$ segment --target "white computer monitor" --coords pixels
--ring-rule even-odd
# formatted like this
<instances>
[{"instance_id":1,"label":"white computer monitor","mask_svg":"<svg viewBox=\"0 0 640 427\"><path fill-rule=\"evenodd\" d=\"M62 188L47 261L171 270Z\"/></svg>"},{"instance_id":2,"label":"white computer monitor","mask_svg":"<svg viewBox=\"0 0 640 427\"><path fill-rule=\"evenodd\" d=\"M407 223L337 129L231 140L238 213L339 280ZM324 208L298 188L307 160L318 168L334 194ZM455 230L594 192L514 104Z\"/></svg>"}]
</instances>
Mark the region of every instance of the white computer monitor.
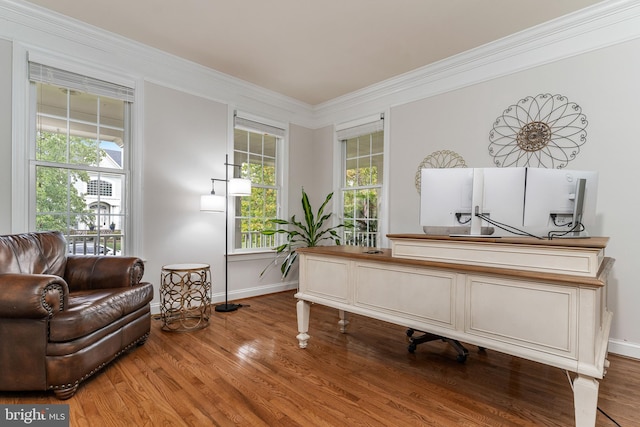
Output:
<instances>
[{"instance_id":1,"label":"white computer monitor","mask_svg":"<svg viewBox=\"0 0 640 427\"><path fill-rule=\"evenodd\" d=\"M433 169L421 169L421 184L420 223L425 229L429 228L434 232L428 234L442 234L463 233L470 228L473 181L473 168L435 168Z\"/></svg>"},{"instance_id":2,"label":"white computer monitor","mask_svg":"<svg viewBox=\"0 0 640 427\"><path fill-rule=\"evenodd\" d=\"M588 237L587 229L596 224L596 212L598 177L598 173L594 171L588 171L557 169L527 168L524 214L524 226L533 231L546 234L552 231L557 237L561 237L562 232L572 231L564 237ZM582 226L576 226L578 222Z\"/></svg>"},{"instance_id":3,"label":"white computer monitor","mask_svg":"<svg viewBox=\"0 0 640 427\"><path fill-rule=\"evenodd\" d=\"M481 227L491 227L495 229L494 235L511 235L522 229L524 212L526 167L514 167L512 168L485 168L481 169L483 177L482 194L482 202L480 210L483 216L491 221L481 220Z\"/></svg>"},{"instance_id":4,"label":"white computer monitor","mask_svg":"<svg viewBox=\"0 0 640 427\"><path fill-rule=\"evenodd\" d=\"M420 223L426 234L439 234L485 236L510 234L495 224L502 224L515 228L521 228L523 219L525 176L525 168L445 168L441 169L423 169L421 173L421 198Z\"/></svg>"}]
</instances>

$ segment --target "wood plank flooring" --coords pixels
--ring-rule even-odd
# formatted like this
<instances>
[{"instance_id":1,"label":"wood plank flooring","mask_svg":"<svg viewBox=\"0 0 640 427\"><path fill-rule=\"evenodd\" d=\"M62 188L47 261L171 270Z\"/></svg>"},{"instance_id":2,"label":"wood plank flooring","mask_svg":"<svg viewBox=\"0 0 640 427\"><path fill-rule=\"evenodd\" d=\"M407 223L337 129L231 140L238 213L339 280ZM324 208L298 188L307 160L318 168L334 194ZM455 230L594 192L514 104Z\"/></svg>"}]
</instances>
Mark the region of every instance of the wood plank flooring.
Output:
<instances>
[{"instance_id":1,"label":"wood plank flooring","mask_svg":"<svg viewBox=\"0 0 640 427\"><path fill-rule=\"evenodd\" d=\"M565 371L488 350L481 352L468 344L469 356L465 364L455 362L456 352L441 341L420 345L413 355L407 351L405 328L352 314L348 334L338 332L336 311L319 305L312 305L309 348L298 348L295 302L291 291L240 301L244 306L233 313L213 313L209 328L189 333L162 332L160 320L153 320L151 336L146 344L126 354L81 385L76 395L67 401L59 401L50 393L37 392L21 393L0 392L0 403L36 404L69 403L71 426L456 426L573 426L573 396ZM610 355L611 366L600 386L599 407L623 427L640 426L640 361ZM605 415L598 413L596 426L616 426Z\"/></svg>"}]
</instances>

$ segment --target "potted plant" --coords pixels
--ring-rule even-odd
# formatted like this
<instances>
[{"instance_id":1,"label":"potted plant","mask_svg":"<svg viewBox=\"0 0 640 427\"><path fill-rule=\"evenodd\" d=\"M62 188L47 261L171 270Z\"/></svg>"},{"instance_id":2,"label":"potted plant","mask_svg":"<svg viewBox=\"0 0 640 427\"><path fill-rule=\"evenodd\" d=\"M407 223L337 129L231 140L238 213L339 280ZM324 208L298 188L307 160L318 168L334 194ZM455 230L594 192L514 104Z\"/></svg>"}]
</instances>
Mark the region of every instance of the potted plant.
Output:
<instances>
[{"instance_id":1,"label":"potted plant","mask_svg":"<svg viewBox=\"0 0 640 427\"><path fill-rule=\"evenodd\" d=\"M286 234L286 242L274 248L277 254L274 263L276 265L281 254L285 254L285 257L280 266L282 277L286 277L297 258L296 249L300 247L309 247L320 246L320 243L326 241L333 241L335 244L340 245L340 237L337 230L343 227L350 228L352 225L340 224L330 228L325 227L325 223L330 217L332 213L324 213L324 209L333 196L333 192L328 195L318 210L315 217L307 195L303 188L301 201L304 214L304 222L298 221L294 214L289 220L279 219L274 219L270 221L275 225L286 226L282 228L276 228L263 230L262 234L270 236L277 234ZM265 272L272 264L270 264L262 271L261 277Z\"/></svg>"}]
</instances>

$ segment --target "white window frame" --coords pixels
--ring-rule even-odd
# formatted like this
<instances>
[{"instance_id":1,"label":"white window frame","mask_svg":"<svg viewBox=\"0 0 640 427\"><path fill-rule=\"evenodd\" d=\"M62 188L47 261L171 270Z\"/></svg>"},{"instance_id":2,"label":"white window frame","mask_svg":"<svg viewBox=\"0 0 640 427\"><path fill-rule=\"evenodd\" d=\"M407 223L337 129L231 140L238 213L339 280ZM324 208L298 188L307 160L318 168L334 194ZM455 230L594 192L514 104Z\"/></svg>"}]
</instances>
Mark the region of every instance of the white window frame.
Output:
<instances>
[{"instance_id":1,"label":"white window frame","mask_svg":"<svg viewBox=\"0 0 640 427\"><path fill-rule=\"evenodd\" d=\"M234 141L235 119L237 117L265 125L265 126L280 129L284 132L283 136L279 138L276 148L276 186L278 187L277 218L282 218L283 214L287 212L288 198L288 182L285 178L288 174L288 140L289 132L288 125L282 122L244 111L235 109L231 105L229 108L229 135L227 148L229 153L234 153ZM274 250L272 247L257 248L235 248L235 205L237 197L230 198L229 210L230 214L229 218L228 239L229 244L228 251L231 254L270 253ZM229 163L236 164L235 160L230 156ZM232 170L230 167L229 171L230 175Z\"/></svg>"},{"instance_id":2,"label":"white window frame","mask_svg":"<svg viewBox=\"0 0 640 427\"><path fill-rule=\"evenodd\" d=\"M85 60L59 56L14 42L12 77L12 103L13 107L12 126L12 208L11 229L13 233L27 232L35 229L35 195L33 189L32 167L30 163L35 147L30 142L32 113L30 103L29 61L35 62L81 75L133 88L135 94L130 116L130 144L128 156L130 174L127 178L128 191L125 202L128 207L128 215L124 253L142 253L142 199L141 180L142 176L143 128L140 121L143 116L143 80L124 75L111 69L108 65L90 64Z\"/></svg>"},{"instance_id":3,"label":"white window frame","mask_svg":"<svg viewBox=\"0 0 640 427\"><path fill-rule=\"evenodd\" d=\"M389 205L388 207L389 176L390 166L389 168L390 134L390 110L388 109L383 112L365 116L360 118L340 123L334 125L334 174L333 178L334 186L334 194L339 196L339 202L335 204L334 213L334 224L343 223L345 219L343 214L344 210L342 193L343 187L345 163L344 153L342 140L338 136L339 132L347 129L365 125L384 119L383 140L383 169L384 171L379 202L378 220L379 232L377 247L388 247L389 244L387 236L389 232Z\"/></svg>"}]
</instances>

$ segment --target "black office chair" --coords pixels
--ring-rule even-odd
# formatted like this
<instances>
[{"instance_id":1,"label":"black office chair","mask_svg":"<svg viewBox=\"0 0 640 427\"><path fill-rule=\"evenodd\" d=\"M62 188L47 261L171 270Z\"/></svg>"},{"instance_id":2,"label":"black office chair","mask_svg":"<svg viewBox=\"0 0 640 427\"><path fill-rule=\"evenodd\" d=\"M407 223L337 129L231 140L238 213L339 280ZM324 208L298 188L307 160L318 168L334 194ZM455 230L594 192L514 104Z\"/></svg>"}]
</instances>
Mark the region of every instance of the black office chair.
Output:
<instances>
[{"instance_id":1,"label":"black office chair","mask_svg":"<svg viewBox=\"0 0 640 427\"><path fill-rule=\"evenodd\" d=\"M437 340L441 340L448 343L455 349L458 354L456 360L458 362L463 364L466 360L469 352L459 341L431 333L424 333L421 335L414 337L415 329L410 328L405 332L409 340L408 350L410 353L414 353L418 345L424 343Z\"/></svg>"}]
</instances>

